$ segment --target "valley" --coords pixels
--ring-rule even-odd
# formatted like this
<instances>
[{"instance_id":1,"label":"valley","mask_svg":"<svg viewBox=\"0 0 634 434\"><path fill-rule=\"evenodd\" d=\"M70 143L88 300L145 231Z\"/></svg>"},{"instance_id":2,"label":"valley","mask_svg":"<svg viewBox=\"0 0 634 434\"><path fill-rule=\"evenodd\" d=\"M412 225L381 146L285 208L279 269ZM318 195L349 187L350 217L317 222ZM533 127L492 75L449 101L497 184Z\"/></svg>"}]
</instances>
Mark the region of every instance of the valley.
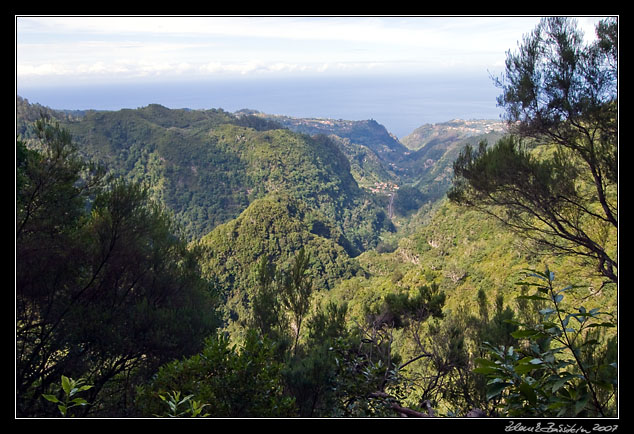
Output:
<instances>
[{"instance_id":1,"label":"valley","mask_svg":"<svg viewBox=\"0 0 634 434\"><path fill-rule=\"evenodd\" d=\"M218 225L238 216L252 200L274 191L296 191L304 199L341 223L360 201L366 201L390 216L410 214L424 204L440 199L450 184L452 161L463 146L483 139L493 141L502 134L504 123L497 121L452 121L449 134L445 124L423 126L403 140L410 148L403 145L381 125L372 120L354 121L327 119L302 119L260 113L255 110L242 110L234 114L215 109L205 110L172 110L157 105L115 112L64 112L33 105L18 96L18 132L28 136L26 123L35 119L39 111L45 112L70 131L85 155L104 164L116 174L150 183L156 197L165 201L183 224L189 236L202 236ZM366 239L355 238L356 249L376 244L377 234L366 233ZM379 187L387 185L406 187L399 195L396 190ZM313 181L321 191L309 191ZM390 224L385 220L378 228L388 229ZM299 134L293 137L283 130ZM308 164L304 170L298 164ZM310 182L304 176L314 176Z\"/></svg>"},{"instance_id":2,"label":"valley","mask_svg":"<svg viewBox=\"0 0 634 434\"><path fill-rule=\"evenodd\" d=\"M412 366L416 376L436 371L439 362L462 366L442 371L402 398L401 404L417 409L420 401L433 400L435 411L451 416L457 401L465 414L474 401L479 408L487 406L479 376L460 377L482 351L478 346L486 329L509 336L515 329L499 321L528 311L514 300L527 292L516 284L524 270L542 262L535 242L517 236L495 218L452 203L446 196L453 183L453 163L467 146L477 147L480 142L495 143L507 133L504 122L489 120L458 120L422 125L400 141L374 120L309 119L267 114L250 109L232 113L219 109L196 110L170 109L156 104L118 111L56 111L17 97L16 131L28 147L38 142L32 123L43 114L70 133L81 157L104 166L113 177L146 186L151 201L161 205L175 221L176 233L198 257L200 275L217 301L217 332L228 338L227 346L248 343L255 325L278 343L275 351L290 355L292 333L296 333L293 359L284 359L289 369L310 370L312 365L330 360L314 340L319 321L334 321L341 314L338 333L327 338L332 352L338 338L392 352L398 361L419 360L421 351L428 355ZM579 286L574 300L584 300L589 309L616 305L616 286L608 285L574 259L548 257L547 263L562 281ZM305 272L311 283L302 315L309 320L301 331L299 321L282 326L282 306L286 271L295 269L297 256L309 252ZM470 402L441 398L452 389L437 382L461 380L474 397ZM296 414L303 416L322 414L339 415L323 401L317 409L301 401ZM304 384L285 370L284 380L295 396L321 384ZM420 302L427 306L411 318L397 310ZM151 398L140 388L138 403ZM262 275L265 265L272 270L268 281ZM403 307L387 305L401 296ZM389 405L375 414L392 414ZM339 366L337 381L347 378ZM386 317L398 322L387 328ZM295 308L287 304L288 316Z\"/></svg>"},{"instance_id":3,"label":"valley","mask_svg":"<svg viewBox=\"0 0 634 434\"><path fill-rule=\"evenodd\" d=\"M48 17L20 17L17 71L50 87L82 76L67 95L65 87L55 88L55 101L92 100L96 107L123 107L129 101L175 101L187 108L170 108L157 103L117 110L57 110L16 95L15 192L15 418L180 418L259 419L422 418L432 432L473 420L508 431L508 421L524 418L575 422L559 428L567 431L616 430L620 423L619 364L619 186L618 16L593 20L595 39L587 38L573 17L546 16L507 54L501 76L477 65L495 48L481 34L497 39L511 19L479 21L418 20L403 32L404 17L386 34L388 19L369 17L362 28L325 17L293 19L293 32L278 19L229 20L224 34L215 20L164 22L142 17L46 21ZM488 89L476 77L488 76L500 92L496 99L506 122L486 119L454 119L412 127L408 114L491 113L492 99L478 100ZM400 81L375 62L384 47L388 70L416 67L415 81ZM352 113L363 120L293 117L290 113ZM152 75L145 55L126 65L121 56L144 51L160 63ZM413 129L408 135L394 135L373 116ZM303 49L300 63L279 63L291 47ZM282 41L273 63L252 61ZM440 63L446 71L435 84L425 80ZM109 46L116 55L115 63L99 62ZM168 72L174 86L153 92ZM193 59L206 82L195 81L194 65L180 60ZM334 74L337 65L367 72ZM249 77L222 81L240 70Z\"/></svg>"}]
</instances>

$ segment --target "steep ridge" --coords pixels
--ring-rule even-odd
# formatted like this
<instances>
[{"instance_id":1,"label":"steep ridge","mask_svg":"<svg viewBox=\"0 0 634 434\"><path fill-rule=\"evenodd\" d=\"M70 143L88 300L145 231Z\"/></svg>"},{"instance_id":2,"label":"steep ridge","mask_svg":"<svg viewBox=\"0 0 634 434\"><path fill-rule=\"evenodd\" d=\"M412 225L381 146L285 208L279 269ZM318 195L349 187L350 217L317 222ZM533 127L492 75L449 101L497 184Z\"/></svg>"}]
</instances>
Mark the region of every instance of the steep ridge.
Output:
<instances>
[{"instance_id":1,"label":"steep ridge","mask_svg":"<svg viewBox=\"0 0 634 434\"><path fill-rule=\"evenodd\" d=\"M220 109L202 110L171 109L153 104L146 107L108 112L89 111L75 116L48 109L49 114L71 133L80 150L88 157L104 164L115 174L148 184L154 196L172 210L188 238L195 239L207 234L217 226L239 216L254 200L276 192L290 193L325 215L343 233L342 246L353 256L375 245L382 230L391 230L391 225L378 201L358 186L351 172L350 163L335 142L324 136L314 137L281 128L279 124L258 119L251 116L235 116ZM27 100L21 100L17 124L22 136L29 138L28 121L39 108L30 106Z\"/></svg>"},{"instance_id":2,"label":"steep ridge","mask_svg":"<svg viewBox=\"0 0 634 434\"><path fill-rule=\"evenodd\" d=\"M427 201L434 201L442 198L451 185L453 174L452 164L466 144L477 145L481 140L492 144L501 138L506 132L506 126L504 122L491 120L457 120L436 124L426 124L416 129L409 135L403 138L402 142L412 150L403 166L408 175L407 180L421 192Z\"/></svg>"},{"instance_id":3,"label":"steep ridge","mask_svg":"<svg viewBox=\"0 0 634 434\"><path fill-rule=\"evenodd\" d=\"M251 111L252 115L263 117L277 122L291 130L311 135L323 134L328 135L333 134L343 139L347 139L354 143L362 144L374 152L382 159L388 161L400 161L408 150L394 135L390 134L384 126L371 119L359 121L329 119L325 118L296 118L288 116L264 114L256 111Z\"/></svg>"},{"instance_id":4,"label":"steep ridge","mask_svg":"<svg viewBox=\"0 0 634 434\"><path fill-rule=\"evenodd\" d=\"M352 259L342 246L343 233L324 215L308 206L305 202L285 193L274 193L252 202L237 218L219 226L194 244L202 251L202 270L204 275L214 283L215 289L224 296L223 314L226 326L232 335L239 334L249 317L249 305L253 290L256 286L255 264L263 257L283 270L287 268L299 250L303 247L311 254L310 266L314 284L319 290L329 290L339 281L363 274L356 260Z\"/></svg>"},{"instance_id":5,"label":"steep ridge","mask_svg":"<svg viewBox=\"0 0 634 434\"><path fill-rule=\"evenodd\" d=\"M433 144L456 142L471 137L484 135L492 133L503 133L506 129L504 121L494 120L467 120L455 119L450 121L433 124L424 124L417 128L411 133L400 140L408 149L416 151Z\"/></svg>"},{"instance_id":6,"label":"steep ridge","mask_svg":"<svg viewBox=\"0 0 634 434\"><path fill-rule=\"evenodd\" d=\"M36 119L41 111L53 117L69 130L86 155L101 162L118 174L149 184L155 196L166 204L174 213L190 239L202 236L220 224L237 217L254 200L272 192L291 191L338 223L347 238L346 250L355 255L377 244L378 234L383 230L391 230L390 217L410 215L423 205L441 199L451 184L453 161L464 146L486 140L492 143L504 134L504 122L492 120L455 120L443 123L422 125L400 141L374 120L357 121L293 117L267 114L247 109L232 114L219 109L199 110L171 109L155 104L140 108L108 112L88 111L54 111L17 97L18 133L28 136L27 122Z\"/></svg>"}]
</instances>

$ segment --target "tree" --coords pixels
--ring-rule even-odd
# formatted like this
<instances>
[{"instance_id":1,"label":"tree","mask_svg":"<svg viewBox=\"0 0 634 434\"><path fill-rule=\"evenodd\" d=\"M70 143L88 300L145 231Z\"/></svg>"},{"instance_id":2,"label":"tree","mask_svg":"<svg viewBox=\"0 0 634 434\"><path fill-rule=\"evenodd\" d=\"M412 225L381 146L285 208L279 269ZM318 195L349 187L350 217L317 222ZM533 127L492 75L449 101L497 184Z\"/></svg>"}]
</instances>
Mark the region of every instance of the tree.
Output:
<instances>
[{"instance_id":1,"label":"tree","mask_svg":"<svg viewBox=\"0 0 634 434\"><path fill-rule=\"evenodd\" d=\"M113 402L109 393L100 394L111 380L123 373L148 372L171 359L195 352L202 346L204 336L215 328L214 300L209 294L206 282L200 278L198 254L178 238L170 216L157 204L149 201L147 188L118 180L107 182L100 172L80 159L69 134L44 119L36 124L39 140L30 147L18 140L16 170L16 414L27 416L55 413L42 398L62 375L71 378L83 378L94 386L88 392L87 399L95 405L83 410L106 409Z\"/></svg>"},{"instance_id":2,"label":"tree","mask_svg":"<svg viewBox=\"0 0 634 434\"><path fill-rule=\"evenodd\" d=\"M346 323L347 303L340 306L330 302L323 308L318 304L315 312L306 322L308 332L299 354L288 360L284 373L285 384L289 393L294 397L300 417L332 416L333 409L337 404L335 391L338 381L336 359L334 346L354 341L349 332Z\"/></svg>"},{"instance_id":3,"label":"tree","mask_svg":"<svg viewBox=\"0 0 634 434\"><path fill-rule=\"evenodd\" d=\"M284 395L281 371L283 366L274 356L275 344L267 338L261 338L253 328L246 332L244 342L241 346L231 345L227 336L217 334L208 338L201 352L185 359L173 361L161 367L151 382L142 387L138 396L136 405L142 416L149 416L161 413L164 409L162 396L168 393L177 393L189 396L204 406L202 415L213 417L287 417L295 415L294 399Z\"/></svg>"},{"instance_id":4,"label":"tree","mask_svg":"<svg viewBox=\"0 0 634 434\"><path fill-rule=\"evenodd\" d=\"M617 21L609 18L597 26L598 41L588 46L583 44L582 34L576 28L575 21L562 17L542 19L533 33L525 38L517 54L508 53L505 74L495 81L503 91L497 103L505 108L511 134L490 147L482 141L477 150L467 145L454 164L454 185L448 193L449 198L458 203L474 206L500 219L514 230L559 253L577 255L594 261L599 272L613 282L617 282L617 262L616 258L618 150L617 95Z\"/></svg>"},{"instance_id":5,"label":"tree","mask_svg":"<svg viewBox=\"0 0 634 434\"><path fill-rule=\"evenodd\" d=\"M616 412L616 401L618 386L616 339L608 339L604 346L600 341L600 331L616 327L611 314L597 308L588 310L583 305L570 309L563 301L566 294L575 287L569 286L560 289L554 285L554 274L547 267L544 273L529 269L526 276L533 280L518 283L537 287L533 294L520 296L518 299L546 303L546 307L540 310L540 319L536 324L513 321L520 329L511 333L512 337L522 341L518 346L493 344L485 342L490 358L481 358L477 360L479 367L473 371L488 376L487 397L499 399L499 406L504 416L571 417L612 417Z\"/></svg>"},{"instance_id":6,"label":"tree","mask_svg":"<svg viewBox=\"0 0 634 434\"><path fill-rule=\"evenodd\" d=\"M294 353L297 352L302 323L305 318L310 306L310 300L313 289L312 279L308 274L310 259L310 253L306 253L304 248L302 247L297 254L289 271L283 275L281 289L281 302L290 314L292 319L292 326L295 334Z\"/></svg>"},{"instance_id":7,"label":"tree","mask_svg":"<svg viewBox=\"0 0 634 434\"><path fill-rule=\"evenodd\" d=\"M436 284L419 286L413 292L403 291L386 294L378 305L366 308L365 317L365 324L358 324L348 340L338 339L332 344L332 350L335 354L336 372L333 388L336 404L333 409L334 415L357 416L388 416L429 417L434 414L429 401L421 402L421 409L407 407L402 403L413 390L426 387L409 372L415 362L433 357L430 351L422 344L422 325L431 318L442 318L445 295ZM415 354L405 361L394 349L394 332L402 328L409 333L416 344ZM459 343L457 339L451 343Z\"/></svg>"},{"instance_id":8,"label":"tree","mask_svg":"<svg viewBox=\"0 0 634 434\"><path fill-rule=\"evenodd\" d=\"M285 329L284 325L280 323L283 318L280 302L278 298L277 289L275 285L276 269L275 264L270 263L266 255L262 255L256 267L257 282L254 294L251 301L252 307L252 326L258 330L262 336L272 337L277 334L279 330Z\"/></svg>"},{"instance_id":9,"label":"tree","mask_svg":"<svg viewBox=\"0 0 634 434\"><path fill-rule=\"evenodd\" d=\"M251 318L249 322L250 328L254 329L264 338L271 340L276 345L276 355L279 360L284 360L286 352L291 344L291 338L288 332L288 322L280 298L280 282L284 273L277 270L275 264L269 261L267 255L262 255L256 266L256 278L257 280L251 300Z\"/></svg>"}]
</instances>

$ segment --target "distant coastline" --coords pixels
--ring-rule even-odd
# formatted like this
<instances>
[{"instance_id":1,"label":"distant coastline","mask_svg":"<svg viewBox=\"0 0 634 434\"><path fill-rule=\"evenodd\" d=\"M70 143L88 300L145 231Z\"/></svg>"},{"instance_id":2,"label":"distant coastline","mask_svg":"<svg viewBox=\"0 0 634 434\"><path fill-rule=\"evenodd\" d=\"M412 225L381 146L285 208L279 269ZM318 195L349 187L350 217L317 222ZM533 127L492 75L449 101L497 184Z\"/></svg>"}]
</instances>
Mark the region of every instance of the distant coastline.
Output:
<instances>
[{"instance_id":1,"label":"distant coastline","mask_svg":"<svg viewBox=\"0 0 634 434\"><path fill-rule=\"evenodd\" d=\"M233 112L243 109L252 109L267 113L297 117L357 120L375 119L399 139L411 133L423 124L445 122L451 119L498 119L500 112L495 101L498 91L488 77L411 77L401 78L376 76L363 78L343 77L328 80L307 77L284 80L260 79L167 83L157 82L62 86L26 86L18 84L17 93L31 102L59 110L116 110L141 107L155 103L171 108L207 109L218 108Z\"/></svg>"}]
</instances>

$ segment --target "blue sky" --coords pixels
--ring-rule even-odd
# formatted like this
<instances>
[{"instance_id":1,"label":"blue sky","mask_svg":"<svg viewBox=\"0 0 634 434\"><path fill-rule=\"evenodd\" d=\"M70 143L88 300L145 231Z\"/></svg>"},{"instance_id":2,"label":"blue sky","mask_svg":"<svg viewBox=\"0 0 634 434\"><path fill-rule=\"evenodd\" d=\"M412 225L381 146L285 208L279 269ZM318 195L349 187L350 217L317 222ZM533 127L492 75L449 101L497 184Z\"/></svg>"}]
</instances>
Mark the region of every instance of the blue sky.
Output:
<instances>
[{"instance_id":1,"label":"blue sky","mask_svg":"<svg viewBox=\"0 0 634 434\"><path fill-rule=\"evenodd\" d=\"M507 51L516 49L523 35L534 29L540 17L473 17L286 17L110 16L16 16L16 85L62 85L116 82L174 81L235 77L340 76L465 73L473 71L501 72ZM601 17L577 17L580 26L588 37L594 36L594 25Z\"/></svg>"}]
</instances>

